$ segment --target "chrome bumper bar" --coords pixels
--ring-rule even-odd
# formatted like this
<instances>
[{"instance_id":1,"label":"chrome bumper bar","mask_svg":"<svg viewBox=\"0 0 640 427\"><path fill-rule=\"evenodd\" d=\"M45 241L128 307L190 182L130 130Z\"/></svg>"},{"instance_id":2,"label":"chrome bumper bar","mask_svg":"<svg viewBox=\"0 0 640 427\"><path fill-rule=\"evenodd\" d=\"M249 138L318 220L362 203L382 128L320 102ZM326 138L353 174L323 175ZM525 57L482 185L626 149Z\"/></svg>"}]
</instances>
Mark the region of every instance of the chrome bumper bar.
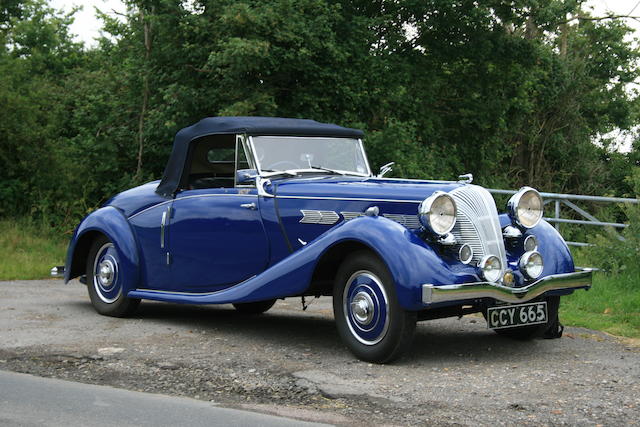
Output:
<instances>
[{"instance_id":1,"label":"chrome bumper bar","mask_svg":"<svg viewBox=\"0 0 640 427\"><path fill-rule=\"evenodd\" d=\"M65 269L65 267L63 266L56 266L52 268L51 267L50 274L53 277L64 277Z\"/></svg>"},{"instance_id":2,"label":"chrome bumper bar","mask_svg":"<svg viewBox=\"0 0 640 427\"><path fill-rule=\"evenodd\" d=\"M513 288L490 282L479 282L460 284L444 285L422 284L422 302L426 304L487 298L491 298L508 303L517 303L529 301L549 291L583 289L591 288L593 269L583 269L572 273L564 273L547 276L531 284L520 288Z\"/></svg>"}]
</instances>

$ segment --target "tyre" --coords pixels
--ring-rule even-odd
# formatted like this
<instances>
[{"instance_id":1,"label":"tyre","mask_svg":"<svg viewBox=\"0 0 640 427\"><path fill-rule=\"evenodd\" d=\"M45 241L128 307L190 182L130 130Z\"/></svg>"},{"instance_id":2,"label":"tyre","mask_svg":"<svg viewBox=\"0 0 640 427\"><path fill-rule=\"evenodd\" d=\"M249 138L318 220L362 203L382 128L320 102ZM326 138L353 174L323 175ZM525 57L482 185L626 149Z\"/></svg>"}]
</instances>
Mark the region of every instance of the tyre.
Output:
<instances>
[{"instance_id":1,"label":"tyre","mask_svg":"<svg viewBox=\"0 0 640 427\"><path fill-rule=\"evenodd\" d=\"M86 272L88 293L93 306L98 313L109 316L118 317L127 317L134 313L140 303L139 299L127 298L123 293L122 285L123 281L121 274L119 256L112 242L105 236L101 236L94 241L91 247L87 261Z\"/></svg>"},{"instance_id":2,"label":"tyre","mask_svg":"<svg viewBox=\"0 0 640 427\"><path fill-rule=\"evenodd\" d=\"M234 303L233 306L239 313L253 315L261 314L269 310L275 304L276 300L275 299L271 300L261 301L256 302L244 303Z\"/></svg>"},{"instance_id":3,"label":"tyre","mask_svg":"<svg viewBox=\"0 0 640 427\"><path fill-rule=\"evenodd\" d=\"M416 313L405 311L398 303L394 282L385 264L374 254L368 251L360 251L349 256L341 265L335 279L333 291L333 307L336 324L340 337L352 353L361 360L377 363L385 363L397 359L410 347L417 320Z\"/></svg>"},{"instance_id":4,"label":"tyre","mask_svg":"<svg viewBox=\"0 0 640 427\"><path fill-rule=\"evenodd\" d=\"M534 338L543 336L551 329L558 327L558 312L560 300L560 296L549 296L540 301L547 301L547 309L548 319L546 323L528 326L500 329L493 330L499 335L518 340L529 340ZM483 314L486 320L486 310Z\"/></svg>"}]
</instances>

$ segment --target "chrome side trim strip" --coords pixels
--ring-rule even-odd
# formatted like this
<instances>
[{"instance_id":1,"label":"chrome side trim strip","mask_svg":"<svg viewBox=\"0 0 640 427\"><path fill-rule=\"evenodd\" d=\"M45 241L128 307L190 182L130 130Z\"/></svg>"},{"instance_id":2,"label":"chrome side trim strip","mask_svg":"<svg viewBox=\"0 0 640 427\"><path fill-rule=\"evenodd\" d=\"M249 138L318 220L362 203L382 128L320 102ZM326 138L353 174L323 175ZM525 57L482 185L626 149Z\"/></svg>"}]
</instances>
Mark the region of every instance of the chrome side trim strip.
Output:
<instances>
[{"instance_id":1,"label":"chrome side trim strip","mask_svg":"<svg viewBox=\"0 0 640 427\"><path fill-rule=\"evenodd\" d=\"M303 216L299 223L312 224L333 225L340 219L338 214L336 212L332 211L306 210L300 210Z\"/></svg>"},{"instance_id":2,"label":"chrome side trim strip","mask_svg":"<svg viewBox=\"0 0 640 427\"><path fill-rule=\"evenodd\" d=\"M284 196L278 195L277 198L280 199L294 199L317 200L338 200L353 201L376 202L382 202L415 203L419 204L423 200L410 200L388 199L378 199L358 198L336 197L314 196Z\"/></svg>"},{"instance_id":3,"label":"chrome side trim strip","mask_svg":"<svg viewBox=\"0 0 640 427\"><path fill-rule=\"evenodd\" d=\"M521 303L529 301L549 291L561 290L588 289L592 286L592 269L587 269L570 273L555 274L547 276L527 286L520 288L512 288L493 283L485 282L445 285L422 284L422 303L428 304L486 298L490 298L509 303Z\"/></svg>"}]
</instances>

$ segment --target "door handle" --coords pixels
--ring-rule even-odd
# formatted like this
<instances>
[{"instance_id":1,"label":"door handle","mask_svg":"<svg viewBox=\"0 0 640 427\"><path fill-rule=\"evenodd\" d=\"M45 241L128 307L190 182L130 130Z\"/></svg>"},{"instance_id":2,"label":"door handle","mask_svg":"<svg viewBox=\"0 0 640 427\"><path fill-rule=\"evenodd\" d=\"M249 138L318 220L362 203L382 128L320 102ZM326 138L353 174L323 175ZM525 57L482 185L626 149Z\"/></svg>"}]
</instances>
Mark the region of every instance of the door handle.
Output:
<instances>
[{"instance_id":1,"label":"door handle","mask_svg":"<svg viewBox=\"0 0 640 427\"><path fill-rule=\"evenodd\" d=\"M162 218L160 230L160 244L161 248L165 248L165 230L167 215L167 211L165 210L162 215Z\"/></svg>"},{"instance_id":2,"label":"door handle","mask_svg":"<svg viewBox=\"0 0 640 427\"><path fill-rule=\"evenodd\" d=\"M247 203L239 205L244 208L252 210L256 210L257 208L256 203L252 203Z\"/></svg>"}]
</instances>

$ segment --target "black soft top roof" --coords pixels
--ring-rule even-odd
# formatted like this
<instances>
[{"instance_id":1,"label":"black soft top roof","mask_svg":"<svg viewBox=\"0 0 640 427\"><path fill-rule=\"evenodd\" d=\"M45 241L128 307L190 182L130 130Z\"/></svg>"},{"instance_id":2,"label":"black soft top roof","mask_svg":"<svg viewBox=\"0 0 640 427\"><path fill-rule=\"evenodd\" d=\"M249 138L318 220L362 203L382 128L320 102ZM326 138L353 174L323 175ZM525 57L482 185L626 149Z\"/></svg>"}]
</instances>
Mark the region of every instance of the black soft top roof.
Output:
<instances>
[{"instance_id":1,"label":"black soft top roof","mask_svg":"<svg viewBox=\"0 0 640 427\"><path fill-rule=\"evenodd\" d=\"M183 173L191 142L201 137L218 134L236 134L259 135L290 136L338 137L351 138L362 138L364 134L360 130L342 127L334 124L321 123L313 120L301 119L266 117L212 117L203 119L191 126L182 129L176 134L173 144L173 148L161 181L156 190L159 195L170 197L178 190Z\"/></svg>"}]
</instances>

